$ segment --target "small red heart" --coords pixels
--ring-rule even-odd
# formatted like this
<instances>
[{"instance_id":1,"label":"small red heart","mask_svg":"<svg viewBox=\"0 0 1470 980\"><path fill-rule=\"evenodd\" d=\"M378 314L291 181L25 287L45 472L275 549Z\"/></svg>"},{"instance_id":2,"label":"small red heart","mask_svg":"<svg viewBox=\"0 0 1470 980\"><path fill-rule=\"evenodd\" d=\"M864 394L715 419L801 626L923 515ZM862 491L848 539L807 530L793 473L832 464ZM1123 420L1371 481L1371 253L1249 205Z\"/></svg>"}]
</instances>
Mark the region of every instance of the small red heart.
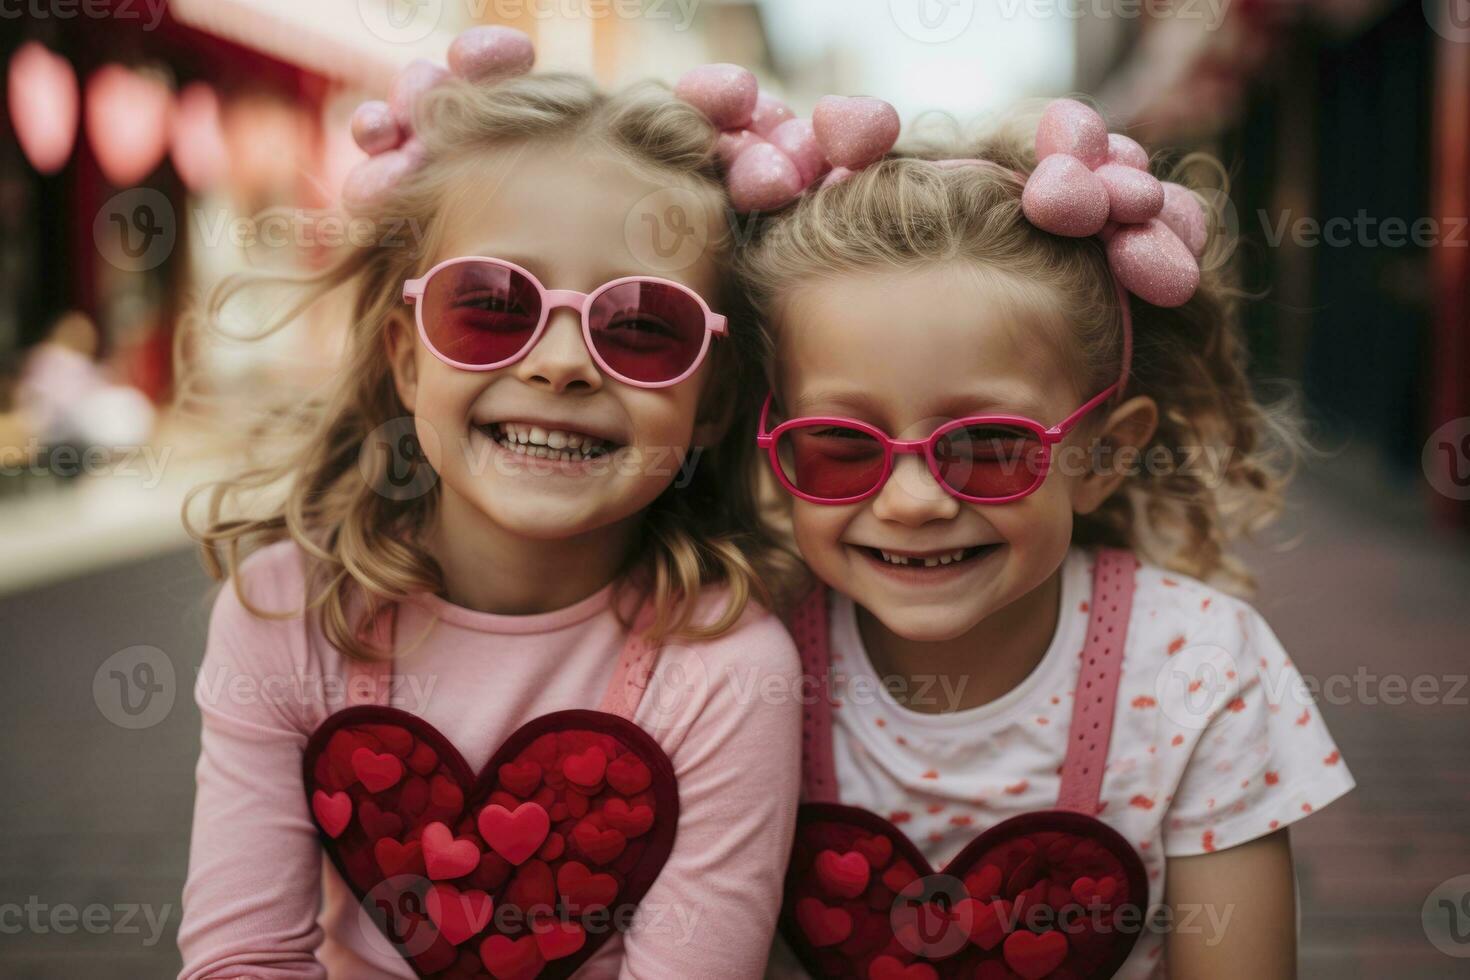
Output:
<instances>
[{"instance_id":1,"label":"small red heart","mask_svg":"<svg viewBox=\"0 0 1470 980\"><path fill-rule=\"evenodd\" d=\"M990 950L1000 943L1013 926L1011 914L1011 903L1004 899L990 901L973 898L969 898L956 903L955 910L956 918L966 929L971 942L983 949Z\"/></svg>"},{"instance_id":2,"label":"small red heart","mask_svg":"<svg viewBox=\"0 0 1470 980\"><path fill-rule=\"evenodd\" d=\"M1073 883L1070 890L1072 896L1079 903L1085 906L1091 905L1095 901L1105 904L1111 901L1117 891L1118 884L1116 879L1109 877L1098 880L1091 877L1084 876L1076 879Z\"/></svg>"},{"instance_id":3,"label":"small red heart","mask_svg":"<svg viewBox=\"0 0 1470 980\"><path fill-rule=\"evenodd\" d=\"M905 966L897 959L891 956L886 955L875 958L868 968L868 980L937 980L938 975L934 968L928 964L918 963Z\"/></svg>"},{"instance_id":4,"label":"small red heart","mask_svg":"<svg viewBox=\"0 0 1470 980\"><path fill-rule=\"evenodd\" d=\"M556 884L571 911L578 913L610 906L619 890L617 880L608 874L591 872L584 864L570 860L557 871Z\"/></svg>"},{"instance_id":5,"label":"small red heart","mask_svg":"<svg viewBox=\"0 0 1470 980\"><path fill-rule=\"evenodd\" d=\"M900 861L891 866L882 877L882 881L885 886L895 893L900 893L919 877L911 865L904 861Z\"/></svg>"},{"instance_id":6,"label":"small red heart","mask_svg":"<svg viewBox=\"0 0 1470 980\"><path fill-rule=\"evenodd\" d=\"M411 734L400 726L386 725L365 725L362 730L376 738L387 751L397 756L402 757L408 756L414 748L414 740Z\"/></svg>"},{"instance_id":7,"label":"small red heart","mask_svg":"<svg viewBox=\"0 0 1470 980\"><path fill-rule=\"evenodd\" d=\"M604 865L616 859L622 852L626 844L626 836L622 833L614 829L600 830L588 820L583 820L576 825L572 831L572 840L582 854L597 864Z\"/></svg>"},{"instance_id":8,"label":"small red heart","mask_svg":"<svg viewBox=\"0 0 1470 980\"><path fill-rule=\"evenodd\" d=\"M401 833L403 822L401 817L395 813L383 811L372 799L363 802L359 812L359 821L368 840L373 841L387 837L396 837Z\"/></svg>"},{"instance_id":9,"label":"small red heart","mask_svg":"<svg viewBox=\"0 0 1470 980\"><path fill-rule=\"evenodd\" d=\"M533 922L532 929L536 945L545 960L552 961L569 956L581 949L586 939L585 931L581 925L575 922L552 919Z\"/></svg>"},{"instance_id":10,"label":"small red heart","mask_svg":"<svg viewBox=\"0 0 1470 980\"><path fill-rule=\"evenodd\" d=\"M537 853L537 857L544 861L551 862L561 857L565 851L565 838L560 833L552 832L548 836L545 842Z\"/></svg>"},{"instance_id":11,"label":"small red heart","mask_svg":"<svg viewBox=\"0 0 1470 980\"><path fill-rule=\"evenodd\" d=\"M312 810L322 829L332 838L339 837L349 824L352 813L352 801L346 792L339 791L330 795L321 790L316 790L312 797Z\"/></svg>"},{"instance_id":12,"label":"small red heart","mask_svg":"<svg viewBox=\"0 0 1470 980\"><path fill-rule=\"evenodd\" d=\"M602 812L608 826L622 833L629 838L637 837L645 833L652 827L655 815L651 807L641 804L630 808L627 801L620 798L611 798L606 804Z\"/></svg>"},{"instance_id":13,"label":"small red heart","mask_svg":"<svg viewBox=\"0 0 1470 980\"><path fill-rule=\"evenodd\" d=\"M829 849L818 853L814 866L818 879L829 894L836 898L849 899L856 898L864 892L869 882L870 868L867 858L857 851L851 851L841 854Z\"/></svg>"},{"instance_id":14,"label":"small red heart","mask_svg":"<svg viewBox=\"0 0 1470 980\"><path fill-rule=\"evenodd\" d=\"M853 849L860 852L868 861L871 868L883 868L887 866L892 857L893 849L892 841L886 837L879 835L856 840L853 845Z\"/></svg>"},{"instance_id":15,"label":"small red heart","mask_svg":"<svg viewBox=\"0 0 1470 980\"><path fill-rule=\"evenodd\" d=\"M967 876L965 880L965 888L969 895L974 898L987 899L994 897L999 894L1002 878L1002 873L999 867L992 864L988 864Z\"/></svg>"},{"instance_id":16,"label":"small red heart","mask_svg":"<svg viewBox=\"0 0 1470 980\"><path fill-rule=\"evenodd\" d=\"M851 916L845 909L828 907L813 896L798 901L796 908L797 921L813 946L818 948L836 945L846 940L852 931L853 925Z\"/></svg>"},{"instance_id":17,"label":"small red heart","mask_svg":"<svg viewBox=\"0 0 1470 980\"><path fill-rule=\"evenodd\" d=\"M1068 955L1067 938L1060 932L1053 930L1038 934L1021 929L1009 935L1004 943L1003 950L1005 961L1014 971L1026 980L1038 980L1048 975L1061 965Z\"/></svg>"},{"instance_id":18,"label":"small red heart","mask_svg":"<svg viewBox=\"0 0 1470 980\"><path fill-rule=\"evenodd\" d=\"M479 864L481 852L473 840L466 838L456 838L445 824L436 821L424 827L421 837L424 860L428 877L434 880L444 880L462 877L475 870Z\"/></svg>"},{"instance_id":19,"label":"small red heart","mask_svg":"<svg viewBox=\"0 0 1470 980\"><path fill-rule=\"evenodd\" d=\"M527 916L543 914L553 909L556 901L556 890L553 875L548 864L539 860L531 860L514 871L514 876L504 895L503 904L518 909Z\"/></svg>"},{"instance_id":20,"label":"small red heart","mask_svg":"<svg viewBox=\"0 0 1470 980\"><path fill-rule=\"evenodd\" d=\"M619 793L625 796L632 796L645 790L651 782L653 776L647 766L631 753L624 753L607 764L606 777L608 784Z\"/></svg>"},{"instance_id":21,"label":"small red heart","mask_svg":"<svg viewBox=\"0 0 1470 980\"><path fill-rule=\"evenodd\" d=\"M563 760L562 772L570 782L580 788L595 789L600 785L604 777L608 763L606 755L600 746L592 746L581 752L569 755Z\"/></svg>"},{"instance_id":22,"label":"small red heart","mask_svg":"<svg viewBox=\"0 0 1470 980\"><path fill-rule=\"evenodd\" d=\"M411 770L422 776L426 776L434 771L439 766L439 760L436 753L427 743L420 742L408 758L408 765Z\"/></svg>"},{"instance_id":23,"label":"small red heart","mask_svg":"<svg viewBox=\"0 0 1470 980\"><path fill-rule=\"evenodd\" d=\"M387 878L402 874L411 874L422 875L426 873L424 865L421 844L418 840L402 843L392 838L381 838L374 844L374 855L376 863Z\"/></svg>"},{"instance_id":24,"label":"small red heart","mask_svg":"<svg viewBox=\"0 0 1470 980\"><path fill-rule=\"evenodd\" d=\"M351 757L352 768L358 779L370 792L381 792L396 785L403 775L403 765L400 759L390 753L377 753L366 747L355 749Z\"/></svg>"},{"instance_id":25,"label":"small red heart","mask_svg":"<svg viewBox=\"0 0 1470 980\"><path fill-rule=\"evenodd\" d=\"M459 945L484 929L490 920L493 909L493 900L486 892L478 890L460 890L449 884L437 883L428 890L426 897L426 908L429 918L438 927L440 935L452 945Z\"/></svg>"},{"instance_id":26,"label":"small red heart","mask_svg":"<svg viewBox=\"0 0 1470 980\"><path fill-rule=\"evenodd\" d=\"M450 815L457 814L462 807L464 798L461 790L447 775L437 774L431 779L429 797L431 806L437 810L446 811Z\"/></svg>"},{"instance_id":27,"label":"small red heart","mask_svg":"<svg viewBox=\"0 0 1470 980\"><path fill-rule=\"evenodd\" d=\"M550 831L550 819L545 809L533 802L521 803L513 812L497 804L488 805L481 810L477 819L477 826L482 837L490 847L514 865L521 865L539 849Z\"/></svg>"},{"instance_id":28,"label":"small red heart","mask_svg":"<svg viewBox=\"0 0 1470 980\"><path fill-rule=\"evenodd\" d=\"M530 760L503 764L498 771L501 786L510 793L522 798L529 798L541 783L542 771L539 764Z\"/></svg>"},{"instance_id":29,"label":"small red heart","mask_svg":"<svg viewBox=\"0 0 1470 980\"><path fill-rule=\"evenodd\" d=\"M480 944L480 957L485 967L496 980L529 980L538 974L544 963L533 936L524 936L514 940L502 935L492 935Z\"/></svg>"}]
</instances>

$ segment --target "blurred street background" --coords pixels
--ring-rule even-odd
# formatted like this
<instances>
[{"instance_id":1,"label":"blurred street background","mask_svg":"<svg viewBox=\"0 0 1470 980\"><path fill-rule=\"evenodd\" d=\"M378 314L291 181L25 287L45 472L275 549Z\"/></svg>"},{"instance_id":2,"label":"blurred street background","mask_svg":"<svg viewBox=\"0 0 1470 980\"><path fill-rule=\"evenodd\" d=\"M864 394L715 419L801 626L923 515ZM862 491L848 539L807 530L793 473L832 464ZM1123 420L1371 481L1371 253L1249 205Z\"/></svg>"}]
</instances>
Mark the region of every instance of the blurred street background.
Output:
<instances>
[{"instance_id":1,"label":"blurred street background","mask_svg":"<svg viewBox=\"0 0 1470 980\"><path fill-rule=\"evenodd\" d=\"M177 411L172 349L183 317L225 275L255 267L316 268L331 251L328 225L343 175L361 155L348 137L348 114L415 56L442 62L451 37L472 23L510 23L534 36L539 67L583 71L614 85L721 60L746 65L803 116L823 93L882 95L906 120L933 109L966 121L1025 97L1091 93L1113 124L1156 149L1211 153L1225 169L1204 174L1236 236L1252 354L1261 385L1299 390L1322 453L1292 490L1290 515L1250 552L1262 584L1255 601L1309 680L1360 787L1294 833L1301 885L1303 977L1470 977L1470 319L1470 5L1464 0L94 0L0 0L0 625L0 660L12 674L0 691L0 977L172 977L198 745L198 716L190 697L212 594L178 519L185 490L230 466L242 448L229 397L310 387L334 371L341 317L318 309L267 342L198 351L219 406L212 417ZM255 219L269 207L296 219L265 229Z\"/></svg>"}]
</instances>

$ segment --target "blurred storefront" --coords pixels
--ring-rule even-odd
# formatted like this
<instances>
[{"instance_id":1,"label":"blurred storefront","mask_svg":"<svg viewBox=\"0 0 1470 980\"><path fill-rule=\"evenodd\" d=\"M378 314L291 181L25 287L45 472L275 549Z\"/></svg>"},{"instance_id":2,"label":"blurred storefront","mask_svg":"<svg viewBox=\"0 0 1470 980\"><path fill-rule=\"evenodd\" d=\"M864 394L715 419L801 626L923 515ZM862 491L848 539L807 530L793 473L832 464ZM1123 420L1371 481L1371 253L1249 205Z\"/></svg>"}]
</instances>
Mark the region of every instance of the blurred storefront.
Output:
<instances>
[{"instance_id":1,"label":"blurred storefront","mask_svg":"<svg viewBox=\"0 0 1470 980\"><path fill-rule=\"evenodd\" d=\"M231 274L265 264L305 268L327 257L314 223L333 214L342 177L361 154L347 135L350 110L364 98L381 97L396 70L416 57L442 61L452 36L476 21L510 23L534 35L541 67L587 72L615 85L654 73L672 81L681 67L722 58L764 67L768 60L760 15L752 3L668 4L635 17L610 4L358 2L354 0L89 0L87 4L44 6L6 19L0 54L6 106L0 144L0 528L10 554L0 573L1 592L184 543L177 513L183 493L233 451L226 412L223 429L174 410L173 345L181 318L194 314L211 285ZM220 391L252 391L308 385L331 369L340 323L317 311L265 342L225 346L209 352L209 376ZM286 243L263 244L262 214L289 230Z\"/></svg>"}]
</instances>

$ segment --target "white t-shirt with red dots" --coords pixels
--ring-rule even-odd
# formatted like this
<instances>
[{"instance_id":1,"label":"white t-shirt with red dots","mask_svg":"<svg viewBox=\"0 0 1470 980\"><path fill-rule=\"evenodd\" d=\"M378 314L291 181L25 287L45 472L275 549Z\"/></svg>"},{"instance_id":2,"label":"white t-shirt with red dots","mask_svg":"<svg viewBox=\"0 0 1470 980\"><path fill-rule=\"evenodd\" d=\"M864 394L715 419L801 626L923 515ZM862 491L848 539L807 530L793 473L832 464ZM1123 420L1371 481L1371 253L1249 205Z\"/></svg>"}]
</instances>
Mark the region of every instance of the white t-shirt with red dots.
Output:
<instances>
[{"instance_id":1,"label":"white t-shirt with red dots","mask_svg":"<svg viewBox=\"0 0 1470 980\"><path fill-rule=\"evenodd\" d=\"M1099 816L1138 848L1150 881L1150 904L1162 902L1167 858L1204 854L1237 845L1291 824L1350 790L1355 784L1295 667L1266 623L1249 605L1195 580L1146 565L1138 569ZM1058 628L1041 662L1021 684L996 701L960 712L926 713L898 704L877 677L860 638L854 603L835 592L829 596L832 659L834 759L841 801L884 815L912 838L937 871L979 833L1007 818L1056 805L1091 592L1092 555L1074 548L1064 562ZM1162 975L1163 922L1143 933L1118 978ZM909 681L908 698L929 697L942 706L954 691ZM1187 926L1216 933L1226 925L1203 911ZM976 670L984 670L983 652L977 651ZM776 962L792 962L783 949Z\"/></svg>"}]
</instances>

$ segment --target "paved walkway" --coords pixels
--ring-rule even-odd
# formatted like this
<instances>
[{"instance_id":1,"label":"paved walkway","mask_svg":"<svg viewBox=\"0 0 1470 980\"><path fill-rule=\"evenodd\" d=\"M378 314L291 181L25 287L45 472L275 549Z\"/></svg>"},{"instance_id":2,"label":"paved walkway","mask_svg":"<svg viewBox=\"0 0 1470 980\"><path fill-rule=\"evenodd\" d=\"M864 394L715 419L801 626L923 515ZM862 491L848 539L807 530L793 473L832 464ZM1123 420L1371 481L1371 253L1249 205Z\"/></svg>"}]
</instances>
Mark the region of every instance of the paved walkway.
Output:
<instances>
[{"instance_id":1,"label":"paved walkway","mask_svg":"<svg viewBox=\"0 0 1470 980\"><path fill-rule=\"evenodd\" d=\"M0 786L0 977L163 979L175 973L179 888L185 871L198 719L188 692L207 620L204 580L190 554L177 554L0 601L0 642L12 676L0 689ZM1303 911L1302 977L1338 980L1470 976L1470 959L1452 960L1426 942L1419 908L1437 882L1470 870L1470 690L1460 689L1460 704L1385 704L1393 689L1368 683L1369 700L1356 694L1321 707L1359 783L1359 790L1300 825L1293 838L1299 861ZM1257 603L1305 674L1324 682L1333 674L1432 676L1448 691L1452 676L1470 671L1470 545L1334 497L1309 483L1300 488L1289 527L1302 535L1294 549L1261 555L1262 591ZM107 720L92 687L99 667L112 653L138 644L165 651L176 670L176 700L165 718L147 729L127 730ZM87 929L66 914L95 903L108 909L86 913L104 927ZM163 923L157 936L141 908ZM35 918L26 907L33 895L39 904Z\"/></svg>"}]
</instances>

